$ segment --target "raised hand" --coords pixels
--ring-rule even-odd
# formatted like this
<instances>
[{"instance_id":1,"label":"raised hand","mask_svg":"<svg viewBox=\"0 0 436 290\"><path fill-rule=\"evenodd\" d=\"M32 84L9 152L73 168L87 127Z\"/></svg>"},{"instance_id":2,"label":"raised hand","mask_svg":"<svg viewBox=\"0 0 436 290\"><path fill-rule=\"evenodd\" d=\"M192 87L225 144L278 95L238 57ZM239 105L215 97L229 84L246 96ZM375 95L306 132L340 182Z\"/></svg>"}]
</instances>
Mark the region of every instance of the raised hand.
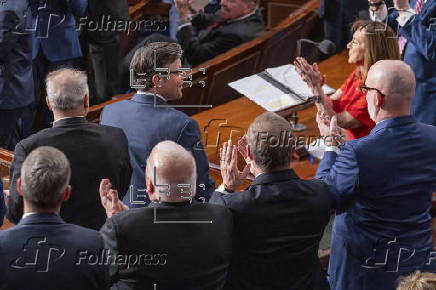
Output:
<instances>
[{"instance_id":1,"label":"raised hand","mask_svg":"<svg viewBox=\"0 0 436 290\"><path fill-rule=\"evenodd\" d=\"M321 74L316 63L310 65L305 59L301 57L297 57L294 63L296 71L307 84L311 88L314 95L323 95L322 87L325 82L325 76Z\"/></svg>"},{"instance_id":2,"label":"raised hand","mask_svg":"<svg viewBox=\"0 0 436 290\"><path fill-rule=\"evenodd\" d=\"M237 146L232 144L231 140L223 144L223 148L220 149L220 163L221 173L223 180L224 186L225 184L226 189L235 190L241 185L248 175L250 171L250 164L246 164L242 172L239 172L237 164L238 160L237 151Z\"/></svg>"},{"instance_id":3,"label":"raised hand","mask_svg":"<svg viewBox=\"0 0 436 290\"><path fill-rule=\"evenodd\" d=\"M238 140L238 144L237 147L238 151L242 156L248 165L248 154L247 147L248 143L246 138L247 138L245 134L243 137Z\"/></svg>"},{"instance_id":4,"label":"raised hand","mask_svg":"<svg viewBox=\"0 0 436 290\"><path fill-rule=\"evenodd\" d=\"M100 184L100 188L99 189L101 202L106 212L106 214L109 218L113 215L119 212L126 210L128 210L128 207L121 201L119 199L117 190L112 189L112 185L109 179L102 179Z\"/></svg>"}]
</instances>

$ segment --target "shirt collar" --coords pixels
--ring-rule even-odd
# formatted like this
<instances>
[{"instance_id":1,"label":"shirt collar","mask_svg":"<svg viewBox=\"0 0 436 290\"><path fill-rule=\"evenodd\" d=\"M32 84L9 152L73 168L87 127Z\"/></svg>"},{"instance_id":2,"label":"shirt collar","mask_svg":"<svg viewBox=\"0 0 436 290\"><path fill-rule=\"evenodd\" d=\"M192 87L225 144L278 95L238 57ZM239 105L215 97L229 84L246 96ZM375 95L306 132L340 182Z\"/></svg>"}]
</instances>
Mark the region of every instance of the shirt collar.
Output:
<instances>
[{"instance_id":1,"label":"shirt collar","mask_svg":"<svg viewBox=\"0 0 436 290\"><path fill-rule=\"evenodd\" d=\"M22 217L22 219L26 218L28 216L33 215L38 213L36 212L31 212L29 213L24 213Z\"/></svg>"},{"instance_id":2,"label":"shirt collar","mask_svg":"<svg viewBox=\"0 0 436 290\"><path fill-rule=\"evenodd\" d=\"M138 90L137 93L138 94L146 95L150 95L150 94L154 95L158 97L165 102L167 102L167 101L164 97L160 95L155 93L151 93Z\"/></svg>"},{"instance_id":3,"label":"shirt collar","mask_svg":"<svg viewBox=\"0 0 436 290\"><path fill-rule=\"evenodd\" d=\"M233 22L242 20L247 18L255 14L256 12L256 11L255 9L252 13L248 14L245 15L235 19L230 19L232 20L227 21L227 23L231 23Z\"/></svg>"},{"instance_id":4,"label":"shirt collar","mask_svg":"<svg viewBox=\"0 0 436 290\"><path fill-rule=\"evenodd\" d=\"M54 124L59 121L68 119L77 118L85 118L85 116L76 116L72 117L65 117L57 119L52 123Z\"/></svg>"}]
</instances>

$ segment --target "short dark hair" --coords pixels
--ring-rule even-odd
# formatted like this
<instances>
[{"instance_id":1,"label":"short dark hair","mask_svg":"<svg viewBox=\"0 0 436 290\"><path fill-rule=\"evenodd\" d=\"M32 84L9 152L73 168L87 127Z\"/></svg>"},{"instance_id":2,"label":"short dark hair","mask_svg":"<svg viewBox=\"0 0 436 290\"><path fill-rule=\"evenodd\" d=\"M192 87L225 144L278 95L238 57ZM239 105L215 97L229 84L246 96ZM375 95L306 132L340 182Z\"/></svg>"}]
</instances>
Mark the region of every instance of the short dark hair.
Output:
<instances>
[{"instance_id":1,"label":"short dark hair","mask_svg":"<svg viewBox=\"0 0 436 290\"><path fill-rule=\"evenodd\" d=\"M155 68L167 68L175 61L181 58L183 51L178 43L160 42L152 42L140 48L136 51L130 64L130 70L134 72L131 76L131 84L143 87L140 89L148 89L152 87L151 79L156 72Z\"/></svg>"},{"instance_id":2,"label":"short dark hair","mask_svg":"<svg viewBox=\"0 0 436 290\"><path fill-rule=\"evenodd\" d=\"M33 206L39 209L48 209L58 207L62 201L62 197L65 190L69 183L71 175L70 163L64 153L53 147L47 146L43 146L34 150L28 155L23 164L21 170L21 187L24 199Z\"/></svg>"},{"instance_id":3,"label":"short dark hair","mask_svg":"<svg viewBox=\"0 0 436 290\"><path fill-rule=\"evenodd\" d=\"M280 116L272 112L265 112L255 119L248 129L247 140L254 158L256 165L266 172L271 172L275 170L290 166L293 141L289 139L292 138L292 133L290 123ZM281 142L281 140L285 140L285 144L272 144L271 139ZM266 139L262 137L267 137Z\"/></svg>"}]
</instances>

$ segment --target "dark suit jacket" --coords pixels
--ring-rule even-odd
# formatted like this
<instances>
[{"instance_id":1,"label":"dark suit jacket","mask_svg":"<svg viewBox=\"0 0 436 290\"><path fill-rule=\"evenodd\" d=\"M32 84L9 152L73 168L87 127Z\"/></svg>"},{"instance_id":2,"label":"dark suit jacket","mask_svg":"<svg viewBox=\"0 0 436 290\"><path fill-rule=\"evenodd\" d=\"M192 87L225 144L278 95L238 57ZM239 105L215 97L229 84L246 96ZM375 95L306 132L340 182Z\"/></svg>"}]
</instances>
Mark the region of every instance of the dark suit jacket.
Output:
<instances>
[{"instance_id":1,"label":"dark suit jacket","mask_svg":"<svg viewBox=\"0 0 436 290\"><path fill-rule=\"evenodd\" d=\"M264 25L261 13L257 10L255 13L243 19L239 20L229 21L211 29L207 29L209 25L218 22L219 17L218 14L197 14L192 20L192 25L188 25L181 28L177 33L177 38L184 51L184 56L189 63L193 66L200 64L241 44L249 41L260 35L264 30Z\"/></svg>"},{"instance_id":2,"label":"dark suit jacket","mask_svg":"<svg viewBox=\"0 0 436 290\"><path fill-rule=\"evenodd\" d=\"M318 252L319 242L330 217L330 196L327 185L317 180L300 180L292 169L282 171L262 174L256 178L247 190L228 194L215 192L209 202L224 205L232 210L234 222L233 249L233 256L228 281L227 288L236 290L253 289L287 289L303 290L308 289L329 289L327 281L318 259Z\"/></svg>"},{"instance_id":3,"label":"dark suit jacket","mask_svg":"<svg viewBox=\"0 0 436 290\"><path fill-rule=\"evenodd\" d=\"M209 178L209 165L201 141L201 137L197 122L182 112L170 107L160 98L153 95L137 94L131 99L106 106L101 115L101 124L122 128L126 134L129 142L129 149L133 171L131 182L131 189L124 200L125 203L132 207L142 207L150 202L144 191L145 187L145 180L144 173L146 166L146 160L153 147L161 141L170 140L175 142L192 152L197 166L197 195L204 197L208 200L210 195L214 189L214 181ZM205 185L203 187L199 186L201 184Z\"/></svg>"},{"instance_id":4,"label":"dark suit jacket","mask_svg":"<svg viewBox=\"0 0 436 290\"><path fill-rule=\"evenodd\" d=\"M110 273L115 289L166 290L214 290L221 289L224 285L231 256L231 242L232 220L231 211L221 206L195 202L191 204L188 202L179 204L169 203L151 203L148 208L131 209L115 215L107 221L100 231L107 247L114 255L123 254L131 257L131 264L115 266L111 269ZM153 288L154 283L157 287Z\"/></svg>"},{"instance_id":5,"label":"dark suit jacket","mask_svg":"<svg viewBox=\"0 0 436 290\"><path fill-rule=\"evenodd\" d=\"M45 57L52 62L72 59L82 56L78 35L76 28L76 22L75 17L79 17L84 15L88 4L88 0L44 0L42 5L33 9L36 14L33 20L33 24L36 30L33 34L33 41L32 58L35 59L41 49Z\"/></svg>"},{"instance_id":6,"label":"dark suit jacket","mask_svg":"<svg viewBox=\"0 0 436 290\"><path fill-rule=\"evenodd\" d=\"M53 128L43 130L18 143L16 147L10 173L11 179L10 198L8 204L8 218L15 223L22 217L22 198L16 193L16 182L20 174L22 164L29 153L40 146L52 146L64 152L70 162L72 173L71 179L72 193L70 200L64 202L61 209L61 217L68 222L95 229L99 229L104 223L106 219L106 214L100 202L99 187L101 179L110 178L114 189L118 190L121 199L127 190L131 174L131 170L127 140L121 129L106 126L102 126L91 123L80 117L60 120L54 123Z\"/></svg>"},{"instance_id":7,"label":"dark suit jacket","mask_svg":"<svg viewBox=\"0 0 436 290\"><path fill-rule=\"evenodd\" d=\"M36 213L22 219L18 225L7 230L0 231L0 265L2 272L0 279L0 289L17 290L38 290L42 289L53 290L75 290L79 289L86 290L101 290L110 288L107 267L102 264L93 265L92 255L98 256L104 248L103 240L98 232L78 226L65 223L58 215Z\"/></svg>"},{"instance_id":8,"label":"dark suit jacket","mask_svg":"<svg viewBox=\"0 0 436 290\"><path fill-rule=\"evenodd\" d=\"M31 13L27 0L15 0L6 2L0 4L0 110L9 110L24 107L29 104L34 100L32 67L32 34L25 30L31 28Z\"/></svg>"},{"instance_id":9,"label":"dark suit jacket","mask_svg":"<svg viewBox=\"0 0 436 290\"><path fill-rule=\"evenodd\" d=\"M335 219L329 269L330 280L333 289L395 289L396 279L401 275L406 275L418 269L426 270L425 265L428 261L428 254L433 248L431 215L432 195L436 181L436 127L419 123L411 115L395 118L391 118L378 123L368 136L347 142L339 156L334 152L326 152L318 168L317 177L323 179L331 188L335 203L335 208L345 212ZM414 251L414 255L407 259L405 255L394 257L400 249ZM390 256L385 263L382 257L389 246ZM375 250L379 258L374 258ZM431 264L435 269L436 262ZM363 260L367 263L362 266Z\"/></svg>"},{"instance_id":10,"label":"dark suit jacket","mask_svg":"<svg viewBox=\"0 0 436 290\"><path fill-rule=\"evenodd\" d=\"M116 19L129 20L130 18L129 10L128 5L128 0L88 0L89 4L88 5L88 12L89 16L93 19L97 19L103 15L107 16L110 15L112 20Z\"/></svg>"}]
</instances>

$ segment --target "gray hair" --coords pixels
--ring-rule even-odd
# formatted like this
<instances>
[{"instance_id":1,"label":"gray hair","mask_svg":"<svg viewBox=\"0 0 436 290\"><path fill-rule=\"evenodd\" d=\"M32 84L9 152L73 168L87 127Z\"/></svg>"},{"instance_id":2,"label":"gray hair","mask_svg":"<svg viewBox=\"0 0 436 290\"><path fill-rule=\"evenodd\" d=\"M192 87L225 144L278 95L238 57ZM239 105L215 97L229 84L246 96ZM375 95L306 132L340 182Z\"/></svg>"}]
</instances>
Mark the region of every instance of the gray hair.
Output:
<instances>
[{"instance_id":1,"label":"gray hair","mask_svg":"<svg viewBox=\"0 0 436 290\"><path fill-rule=\"evenodd\" d=\"M179 201L184 199L188 201L190 197L194 198L196 191L196 179L197 177L195 161L191 153L180 145L172 141L164 141L157 144L152 150L147 160L146 175L148 178L152 180L161 201Z\"/></svg>"},{"instance_id":2,"label":"gray hair","mask_svg":"<svg viewBox=\"0 0 436 290\"><path fill-rule=\"evenodd\" d=\"M36 149L29 154L22 165L21 172L21 187L24 199L36 208L43 209L53 208L57 206L61 203L61 199L64 192L69 183L71 175L70 163L64 153L54 147L44 146Z\"/></svg>"},{"instance_id":3,"label":"gray hair","mask_svg":"<svg viewBox=\"0 0 436 290\"><path fill-rule=\"evenodd\" d=\"M69 68L63 68L49 73L46 79L47 96L53 109L61 111L69 111L78 109L83 105L84 97L89 95L89 91L87 77L85 72Z\"/></svg>"},{"instance_id":4,"label":"gray hair","mask_svg":"<svg viewBox=\"0 0 436 290\"><path fill-rule=\"evenodd\" d=\"M157 74L156 68L167 68L175 61L182 57L183 51L181 47L178 43L160 42L152 42L138 49L135 53L130 64L130 70L133 71L131 83L136 86L143 86L143 90L149 89L153 86L151 82L153 75Z\"/></svg>"},{"instance_id":5,"label":"gray hair","mask_svg":"<svg viewBox=\"0 0 436 290\"><path fill-rule=\"evenodd\" d=\"M289 167L291 161L292 139L292 133L290 123L280 116L271 112L265 112L256 118L250 126L247 135L247 141L250 147L251 152L254 157L254 162L264 171L269 172L286 167Z\"/></svg>"}]
</instances>

